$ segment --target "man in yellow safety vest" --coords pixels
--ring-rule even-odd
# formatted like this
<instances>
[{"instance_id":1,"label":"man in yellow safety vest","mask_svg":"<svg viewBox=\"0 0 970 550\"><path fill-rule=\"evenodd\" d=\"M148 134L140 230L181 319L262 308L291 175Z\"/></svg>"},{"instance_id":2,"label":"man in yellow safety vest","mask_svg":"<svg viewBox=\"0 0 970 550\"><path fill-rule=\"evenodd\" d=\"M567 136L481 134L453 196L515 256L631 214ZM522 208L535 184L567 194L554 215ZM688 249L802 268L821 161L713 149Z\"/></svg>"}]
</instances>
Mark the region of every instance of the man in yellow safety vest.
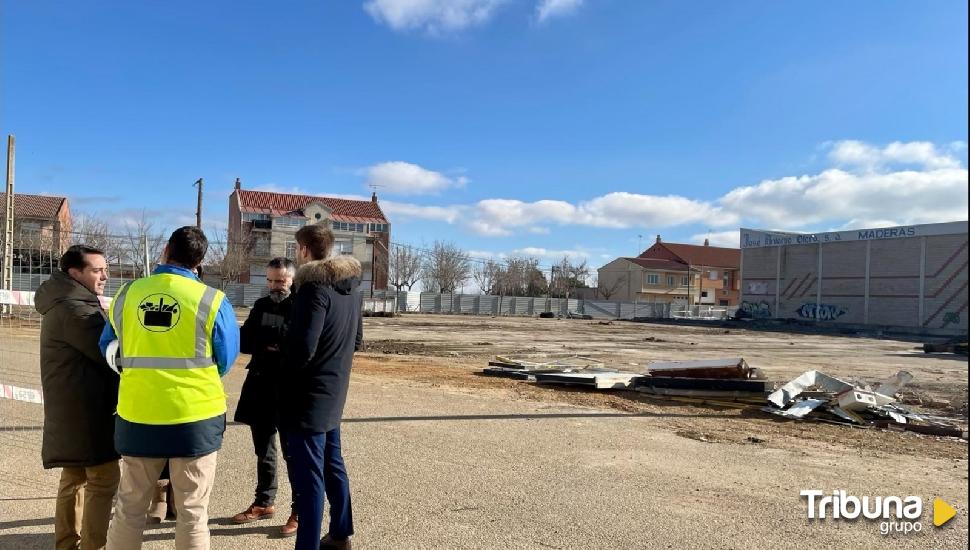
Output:
<instances>
[{"instance_id":1,"label":"man in yellow safety vest","mask_svg":"<svg viewBox=\"0 0 970 550\"><path fill-rule=\"evenodd\" d=\"M202 283L194 273L207 252L208 242L202 230L189 226L174 230L163 252L162 261L152 276L136 280L121 288L111 304L109 319L99 342L106 353L112 341L117 339L117 355L110 357L121 371L114 442L124 464L115 514L108 531L108 550L128 550L141 547L145 518L161 471L168 462L177 512L176 549L209 549L208 504L216 470L216 457L225 429L226 398L221 380L239 353L239 330L232 307L223 293Z\"/></svg>"}]
</instances>

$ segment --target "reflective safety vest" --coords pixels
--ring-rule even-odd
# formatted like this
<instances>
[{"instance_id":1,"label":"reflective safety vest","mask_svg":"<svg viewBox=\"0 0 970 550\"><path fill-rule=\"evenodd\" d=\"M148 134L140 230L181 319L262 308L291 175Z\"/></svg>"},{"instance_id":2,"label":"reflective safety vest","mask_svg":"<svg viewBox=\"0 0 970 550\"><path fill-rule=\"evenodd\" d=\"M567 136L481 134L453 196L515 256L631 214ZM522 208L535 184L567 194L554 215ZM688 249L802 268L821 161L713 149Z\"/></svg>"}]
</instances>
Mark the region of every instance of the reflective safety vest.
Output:
<instances>
[{"instance_id":1,"label":"reflective safety vest","mask_svg":"<svg viewBox=\"0 0 970 550\"><path fill-rule=\"evenodd\" d=\"M122 368L117 411L121 418L134 423L154 425L176 425L212 418L227 412L226 397L217 367L212 357L212 335L218 310L225 297L223 293L200 282L177 274L163 273L133 281L120 289L111 306L110 321L120 343L120 356L116 364Z\"/></svg>"}]
</instances>

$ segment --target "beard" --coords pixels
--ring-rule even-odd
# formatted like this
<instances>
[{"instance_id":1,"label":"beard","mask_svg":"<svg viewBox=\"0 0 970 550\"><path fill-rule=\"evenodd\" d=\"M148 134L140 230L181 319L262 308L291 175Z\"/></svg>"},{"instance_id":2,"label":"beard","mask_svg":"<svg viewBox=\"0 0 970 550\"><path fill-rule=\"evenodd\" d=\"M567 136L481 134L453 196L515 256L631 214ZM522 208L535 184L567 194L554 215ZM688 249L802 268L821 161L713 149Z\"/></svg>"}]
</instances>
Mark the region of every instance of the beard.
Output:
<instances>
[{"instance_id":1,"label":"beard","mask_svg":"<svg viewBox=\"0 0 970 550\"><path fill-rule=\"evenodd\" d=\"M290 294L290 290L273 290L269 292L269 296L274 303L279 303L286 299Z\"/></svg>"}]
</instances>

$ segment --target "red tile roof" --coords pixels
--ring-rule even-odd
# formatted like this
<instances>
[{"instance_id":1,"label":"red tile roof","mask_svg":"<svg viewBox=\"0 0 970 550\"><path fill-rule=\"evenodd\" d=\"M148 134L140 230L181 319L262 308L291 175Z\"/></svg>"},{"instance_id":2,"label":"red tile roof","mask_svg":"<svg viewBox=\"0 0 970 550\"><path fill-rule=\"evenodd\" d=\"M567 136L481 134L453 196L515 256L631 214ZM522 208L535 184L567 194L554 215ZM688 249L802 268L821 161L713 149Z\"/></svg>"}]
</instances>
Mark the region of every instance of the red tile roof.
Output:
<instances>
[{"instance_id":1,"label":"red tile roof","mask_svg":"<svg viewBox=\"0 0 970 550\"><path fill-rule=\"evenodd\" d=\"M387 219L377 203L369 200L353 200L319 196L300 195L238 189L240 208L245 212L268 213L274 215L283 215L296 211L301 211L312 202L319 201L332 210L334 220L355 223L388 223Z\"/></svg>"},{"instance_id":2,"label":"red tile roof","mask_svg":"<svg viewBox=\"0 0 970 550\"><path fill-rule=\"evenodd\" d=\"M716 247L712 246L669 243L662 242L658 244L684 262L694 266L717 267L738 269L740 265L741 249ZM640 255L641 258L648 258L649 250Z\"/></svg>"},{"instance_id":3,"label":"red tile roof","mask_svg":"<svg viewBox=\"0 0 970 550\"><path fill-rule=\"evenodd\" d=\"M623 258L626 260L639 266L647 269L651 269L671 271L687 271L687 265L679 262L664 259L644 258Z\"/></svg>"},{"instance_id":4,"label":"red tile roof","mask_svg":"<svg viewBox=\"0 0 970 550\"><path fill-rule=\"evenodd\" d=\"M56 220L60 209L67 199L63 197L40 195L34 195L14 193L14 212L15 220L21 218L30 218L39 219ZM4 217L4 212L6 204L6 192L0 192L0 217Z\"/></svg>"}]
</instances>

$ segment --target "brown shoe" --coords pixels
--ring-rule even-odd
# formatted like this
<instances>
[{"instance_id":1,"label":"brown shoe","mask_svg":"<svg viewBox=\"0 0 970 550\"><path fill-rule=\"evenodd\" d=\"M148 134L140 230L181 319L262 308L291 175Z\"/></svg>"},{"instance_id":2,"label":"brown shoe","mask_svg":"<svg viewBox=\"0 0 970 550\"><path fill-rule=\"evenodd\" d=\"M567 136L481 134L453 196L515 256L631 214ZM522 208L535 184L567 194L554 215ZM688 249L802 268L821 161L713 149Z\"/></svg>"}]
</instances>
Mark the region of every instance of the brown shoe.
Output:
<instances>
[{"instance_id":1,"label":"brown shoe","mask_svg":"<svg viewBox=\"0 0 970 550\"><path fill-rule=\"evenodd\" d=\"M239 524L247 523L259 520L272 518L275 513L275 507L271 505L266 507L263 507L253 504L246 510L232 517L231 519L234 523Z\"/></svg>"},{"instance_id":2,"label":"brown shoe","mask_svg":"<svg viewBox=\"0 0 970 550\"><path fill-rule=\"evenodd\" d=\"M320 550L352 550L352 545L351 540L349 537L345 539L339 540L332 538L328 532L321 540L319 547Z\"/></svg>"},{"instance_id":3,"label":"brown shoe","mask_svg":"<svg viewBox=\"0 0 970 550\"><path fill-rule=\"evenodd\" d=\"M281 526L280 531L281 537L286 538L291 537L296 535L298 527L298 516L295 514L291 514L284 526Z\"/></svg>"}]
</instances>

